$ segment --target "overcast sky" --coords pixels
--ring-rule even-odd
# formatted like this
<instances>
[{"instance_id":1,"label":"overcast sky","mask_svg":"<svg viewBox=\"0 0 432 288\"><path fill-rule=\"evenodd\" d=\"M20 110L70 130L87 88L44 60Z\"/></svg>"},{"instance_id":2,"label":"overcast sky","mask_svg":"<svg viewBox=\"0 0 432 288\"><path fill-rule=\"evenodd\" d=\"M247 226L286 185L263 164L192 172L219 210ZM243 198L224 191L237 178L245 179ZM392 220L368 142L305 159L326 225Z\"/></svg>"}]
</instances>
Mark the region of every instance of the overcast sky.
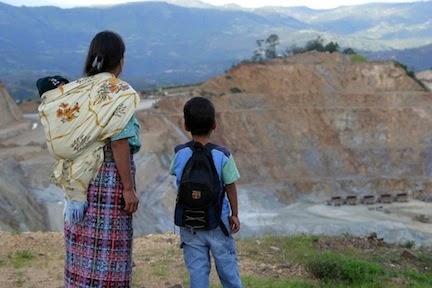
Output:
<instances>
[{"instance_id":1,"label":"overcast sky","mask_svg":"<svg viewBox=\"0 0 432 288\"><path fill-rule=\"evenodd\" d=\"M306 6L315 9L325 9L334 8L340 6L356 5L373 2L385 2L389 3L404 2L418 2L423 0L377 0L373 1L363 0L200 0L203 2L215 5L221 5L229 3L234 3L244 7L253 8L265 6ZM30 6L52 5L64 8L83 6L107 4L115 4L129 2L139 2L143 0L61 0L63 1L55 0L0 0L2 2L17 6L25 5Z\"/></svg>"}]
</instances>

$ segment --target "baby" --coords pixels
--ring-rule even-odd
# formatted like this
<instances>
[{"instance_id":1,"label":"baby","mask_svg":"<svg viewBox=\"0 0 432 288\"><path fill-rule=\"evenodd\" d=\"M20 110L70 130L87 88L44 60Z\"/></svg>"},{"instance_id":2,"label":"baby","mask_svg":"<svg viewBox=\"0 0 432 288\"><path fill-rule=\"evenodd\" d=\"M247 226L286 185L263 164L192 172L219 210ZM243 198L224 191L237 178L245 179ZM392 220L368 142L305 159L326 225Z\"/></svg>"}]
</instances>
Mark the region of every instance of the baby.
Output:
<instances>
[{"instance_id":1,"label":"baby","mask_svg":"<svg viewBox=\"0 0 432 288\"><path fill-rule=\"evenodd\" d=\"M41 78L37 80L36 85L38 89L39 94L40 98L44 93L48 91L59 87L65 84L69 83L69 81L61 76L56 75L58 76L52 76Z\"/></svg>"}]
</instances>

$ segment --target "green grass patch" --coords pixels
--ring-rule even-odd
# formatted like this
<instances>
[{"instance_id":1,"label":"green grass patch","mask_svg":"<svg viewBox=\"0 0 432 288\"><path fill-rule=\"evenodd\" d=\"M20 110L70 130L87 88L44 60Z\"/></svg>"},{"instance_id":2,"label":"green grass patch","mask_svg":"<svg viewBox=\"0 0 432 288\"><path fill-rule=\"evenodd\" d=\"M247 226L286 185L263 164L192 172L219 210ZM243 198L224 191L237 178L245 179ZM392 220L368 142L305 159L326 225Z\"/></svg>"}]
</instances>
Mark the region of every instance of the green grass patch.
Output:
<instances>
[{"instance_id":1,"label":"green grass patch","mask_svg":"<svg viewBox=\"0 0 432 288\"><path fill-rule=\"evenodd\" d=\"M368 60L365 56L357 54L351 54L350 57L352 62L355 63L364 63L368 62Z\"/></svg>"},{"instance_id":2,"label":"green grass patch","mask_svg":"<svg viewBox=\"0 0 432 288\"><path fill-rule=\"evenodd\" d=\"M311 235L296 235L291 237L275 236L270 236L255 240L244 240L249 242L247 254L251 257L258 259L263 259L264 256L271 263L296 262L301 262L306 257L314 253L315 249L313 246L319 239L319 237Z\"/></svg>"},{"instance_id":3,"label":"green grass patch","mask_svg":"<svg viewBox=\"0 0 432 288\"><path fill-rule=\"evenodd\" d=\"M319 287L309 281L301 279L290 279L268 278L261 278L250 276L246 277L242 277L242 283L244 287L253 288L284 288L288 287L293 288L317 288Z\"/></svg>"},{"instance_id":4,"label":"green grass patch","mask_svg":"<svg viewBox=\"0 0 432 288\"><path fill-rule=\"evenodd\" d=\"M365 260L357 259L348 256L333 252L325 252L321 253L318 253L309 258L305 263L307 271L316 278L328 282L343 282L351 284L360 284L376 282L383 279L386 275L384 267L376 263L373 263Z\"/></svg>"},{"instance_id":5,"label":"green grass patch","mask_svg":"<svg viewBox=\"0 0 432 288\"><path fill-rule=\"evenodd\" d=\"M432 276L431 272L422 273L409 270L407 270L402 272L402 273L405 277L405 278L409 279L411 287L432 287Z\"/></svg>"},{"instance_id":6,"label":"green grass patch","mask_svg":"<svg viewBox=\"0 0 432 288\"><path fill-rule=\"evenodd\" d=\"M13 267L17 268L22 267L28 264L29 261L35 258L35 255L31 252L27 250L23 250L25 251L20 251L18 252L14 255L8 255L8 261Z\"/></svg>"}]
</instances>

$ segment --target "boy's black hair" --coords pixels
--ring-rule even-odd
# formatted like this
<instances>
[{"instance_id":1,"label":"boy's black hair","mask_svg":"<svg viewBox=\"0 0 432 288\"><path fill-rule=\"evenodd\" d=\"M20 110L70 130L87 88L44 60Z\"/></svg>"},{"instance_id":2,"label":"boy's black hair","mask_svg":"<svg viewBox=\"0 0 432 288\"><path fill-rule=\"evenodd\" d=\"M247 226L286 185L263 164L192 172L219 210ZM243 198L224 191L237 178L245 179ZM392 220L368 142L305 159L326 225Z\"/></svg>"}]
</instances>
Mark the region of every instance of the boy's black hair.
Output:
<instances>
[{"instance_id":1,"label":"boy's black hair","mask_svg":"<svg viewBox=\"0 0 432 288\"><path fill-rule=\"evenodd\" d=\"M116 68L120 63L124 56L125 50L125 45L120 35L114 32L110 31L102 31L95 35L91 42L86 59L84 66L84 75L91 76L103 72L109 72Z\"/></svg>"},{"instance_id":2,"label":"boy's black hair","mask_svg":"<svg viewBox=\"0 0 432 288\"><path fill-rule=\"evenodd\" d=\"M190 131L192 135L205 135L209 134L214 126L215 122L215 109L211 101L205 98L201 97L194 97L187 101L183 108L185 127Z\"/></svg>"}]
</instances>

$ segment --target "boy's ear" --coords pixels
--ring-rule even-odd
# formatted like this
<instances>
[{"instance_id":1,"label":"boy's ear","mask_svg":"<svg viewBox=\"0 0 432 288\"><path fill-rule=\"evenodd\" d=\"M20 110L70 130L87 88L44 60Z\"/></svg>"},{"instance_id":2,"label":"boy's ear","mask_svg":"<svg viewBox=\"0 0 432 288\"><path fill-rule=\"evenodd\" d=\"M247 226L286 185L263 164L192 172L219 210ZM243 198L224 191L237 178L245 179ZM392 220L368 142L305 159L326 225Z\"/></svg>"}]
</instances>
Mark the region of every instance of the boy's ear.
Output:
<instances>
[{"instance_id":1,"label":"boy's ear","mask_svg":"<svg viewBox=\"0 0 432 288\"><path fill-rule=\"evenodd\" d=\"M216 120L213 124L212 129L213 130L217 129L216 128Z\"/></svg>"},{"instance_id":2,"label":"boy's ear","mask_svg":"<svg viewBox=\"0 0 432 288\"><path fill-rule=\"evenodd\" d=\"M190 130L184 122L184 127L186 131L190 132Z\"/></svg>"}]
</instances>

